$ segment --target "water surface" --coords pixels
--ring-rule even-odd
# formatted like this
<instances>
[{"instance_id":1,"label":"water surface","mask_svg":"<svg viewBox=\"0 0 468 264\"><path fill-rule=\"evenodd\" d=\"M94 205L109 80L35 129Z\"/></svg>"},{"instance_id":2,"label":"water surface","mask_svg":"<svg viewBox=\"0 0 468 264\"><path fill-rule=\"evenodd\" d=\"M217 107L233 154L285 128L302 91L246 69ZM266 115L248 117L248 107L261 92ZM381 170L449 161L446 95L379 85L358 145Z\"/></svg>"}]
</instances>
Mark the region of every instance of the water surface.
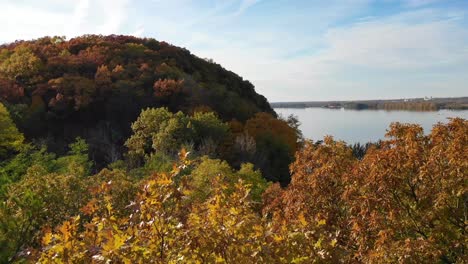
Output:
<instances>
[{"instance_id":1,"label":"water surface","mask_svg":"<svg viewBox=\"0 0 468 264\"><path fill-rule=\"evenodd\" d=\"M447 122L449 117L461 117L468 120L468 110L460 111L443 110L431 112L401 111L371 110L350 110L338 109L316 108L306 108L302 109L294 108L278 108L274 110L285 118L291 114L297 115L301 124L301 129L305 138L316 140L320 140L326 135L332 135L336 139L343 140L349 143L364 143L383 139L387 129L392 122L420 124L424 129L425 133L430 132L432 126L438 122Z\"/></svg>"}]
</instances>

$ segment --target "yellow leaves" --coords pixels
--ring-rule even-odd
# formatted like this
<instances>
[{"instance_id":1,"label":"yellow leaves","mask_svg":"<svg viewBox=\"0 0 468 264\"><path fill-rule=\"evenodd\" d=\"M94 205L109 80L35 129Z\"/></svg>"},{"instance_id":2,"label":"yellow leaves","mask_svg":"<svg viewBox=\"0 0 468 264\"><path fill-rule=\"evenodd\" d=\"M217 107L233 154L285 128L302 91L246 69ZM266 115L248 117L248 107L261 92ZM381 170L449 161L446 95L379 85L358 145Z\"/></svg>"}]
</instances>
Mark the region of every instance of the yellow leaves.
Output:
<instances>
[{"instance_id":1,"label":"yellow leaves","mask_svg":"<svg viewBox=\"0 0 468 264\"><path fill-rule=\"evenodd\" d=\"M310 259L309 257L298 257L296 258L295 258L290 262L294 264L302 263L306 263L311 260Z\"/></svg>"},{"instance_id":2,"label":"yellow leaves","mask_svg":"<svg viewBox=\"0 0 468 264\"><path fill-rule=\"evenodd\" d=\"M172 183L172 181L171 176L164 173L159 175L158 176L158 177L156 181L156 184L161 186L162 185L168 185Z\"/></svg>"},{"instance_id":3,"label":"yellow leaves","mask_svg":"<svg viewBox=\"0 0 468 264\"><path fill-rule=\"evenodd\" d=\"M100 222L97 224L97 230L98 232L102 231L104 227L104 223Z\"/></svg>"},{"instance_id":4,"label":"yellow leaves","mask_svg":"<svg viewBox=\"0 0 468 264\"><path fill-rule=\"evenodd\" d=\"M253 237L259 237L263 236L265 231L263 227L263 226L256 224L258 225L254 225L253 228L254 232Z\"/></svg>"},{"instance_id":5,"label":"yellow leaves","mask_svg":"<svg viewBox=\"0 0 468 264\"><path fill-rule=\"evenodd\" d=\"M107 236L107 241L104 243L103 248L104 251L109 253L112 252L117 251L125 244L126 238L125 236L117 233L109 233L108 238Z\"/></svg>"},{"instance_id":6,"label":"yellow leaves","mask_svg":"<svg viewBox=\"0 0 468 264\"><path fill-rule=\"evenodd\" d=\"M53 236L51 231L49 227L48 229L44 231L44 235L42 239L42 245L45 246L49 245L49 244L52 240L52 238Z\"/></svg>"},{"instance_id":7,"label":"yellow leaves","mask_svg":"<svg viewBox=\"0 0 468 264\"><path fill-rule=\"evenodd\" d=\"M304 227L307 226L308 222L306 220L304 216L304 214L305 213L301 212L298 217L299 222L303 228Z\"/></svg>"},{"instance_id":8,"label":"yellow leaves","mask_svg":"<svg viewBox=\"0 0 468 264\"><path fill-rule=\"evenodd\" d=\"M70 238L72 234L71 235L72 228L71 223L68 221L67 221L63 223L58 229L62 236L63 241L68 241Z\"/></svg>"},{"instance_id":9,"label":"yellow leaves","mask_svg":"<svg viewBox=\"0 0 468 264\"><path fill-rule=\"evenodd\" d=\"M108 201L106 204L106 208L109 215L112 215L112 204Z\"/></svg>"},{"instance_id":10,"label":"yellow leaves","mask_svg":"<svg viewBox=\"0 0 468 264\"><path fill-rule=\"evenodd\" d=\"M321 226L326 225L326 220L324 219L320 220L318 220L317 223L318 226Z\"/></svg>"},{"instance_id":11,"label":"yellow leaves","mask_svg":"<svg viewBox=\"0 0 468 264\"><path fill-rule=\"evenodd\" d=\"M221 256L216 256L215 263L226 263L225 259Z\"/></svg>"},{"instance_id":12,"label":"yellow leaves","mask_svg":"<svg viewBox=\"0 0 468 264\"><path fill-rule=\"evenodd\" d=\"M280 235L274 234L273 237L274 241L277 242L282 242L284 239L284 237Z\"/></svg>"},{"instance_id":13,"label":"yellow leaves","mask_svg":"<svg viewBox=\"0 0 468 264\"><path fill-rule=\"evenodd\" d=\"M229 210L230 214L233 215L239 215L240 211L240 210L234 207L231 207Z\"/></svg>"},{"instance_id":14,"label":"yellow leaves","mask_svg":"<svg viewBox=\"0 0 468 264\"><path fill-rule=\"evenodd\" d=\"M324 239L320 238L318 240L314 245L315 248L317 249L321 249L322 248L322 244L323 240Z\"/></svg>"}]
</instances>

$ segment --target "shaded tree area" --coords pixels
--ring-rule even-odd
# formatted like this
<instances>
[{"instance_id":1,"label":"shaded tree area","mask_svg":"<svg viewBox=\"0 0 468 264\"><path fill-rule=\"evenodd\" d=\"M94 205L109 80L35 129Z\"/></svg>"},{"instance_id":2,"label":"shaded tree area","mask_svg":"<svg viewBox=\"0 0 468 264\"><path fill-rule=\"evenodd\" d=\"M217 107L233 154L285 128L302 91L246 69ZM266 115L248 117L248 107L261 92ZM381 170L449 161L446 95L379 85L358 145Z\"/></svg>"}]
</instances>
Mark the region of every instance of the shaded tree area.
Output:
<instances>
[{"instance_id":1,"label":"shaded tree area","mask_svg":"<svg viewBox=\"0 0 468 264\"><path fill-rule=\"evenodd\" d=\"M244 122L260 111L276 115L264 97L256 93L252 84L217 64L208 62L191 54L188 50L151 39L144 39L128 36L108 36L86 35L68 40L61 37L47 37L31 41L20 41L0 46L0 99L9 110L14 121L27 139L45 143L50 151L61 154L65 153L68 145L78 136L85 138L89 145L91 157L99 167L119 159L124 150L123 143L131 133L130 126L144 108L165 106L172 112L192 113L199 108L208 108L216 112L223 121L234 119Z\"/></svg>"}]
</instances>

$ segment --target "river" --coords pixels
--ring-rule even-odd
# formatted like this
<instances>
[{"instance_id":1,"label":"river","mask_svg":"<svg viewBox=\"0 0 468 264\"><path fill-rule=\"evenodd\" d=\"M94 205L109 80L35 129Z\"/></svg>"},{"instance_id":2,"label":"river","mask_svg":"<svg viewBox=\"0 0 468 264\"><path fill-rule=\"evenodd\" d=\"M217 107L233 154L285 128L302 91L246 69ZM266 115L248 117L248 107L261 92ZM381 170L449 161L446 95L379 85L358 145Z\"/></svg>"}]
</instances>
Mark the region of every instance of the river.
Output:
<instances>
[{"instance_id":1,"label":"river","mask_svg":"<svg viewBox=\"0 0 468 264\"><path fill-rule=\"evenodd\" d=\"M456 111L444 110L429 112L403 111L369 110L352 110L338 109L316 108L277 108L274 110L285 118L291 114L296 115L301 123L300 129L302 130L304 137L315 141L322 139L326 135L331 135L336 139L345 141L350 144L355 143L364 143L377 141L384 138L385 133L391 123L395 122L419 124L424 128L425 133L429 133L433 125L439 122L447 122L449 117L460 117L468 120L468 110Z\"/></svg>"}]
</instances>

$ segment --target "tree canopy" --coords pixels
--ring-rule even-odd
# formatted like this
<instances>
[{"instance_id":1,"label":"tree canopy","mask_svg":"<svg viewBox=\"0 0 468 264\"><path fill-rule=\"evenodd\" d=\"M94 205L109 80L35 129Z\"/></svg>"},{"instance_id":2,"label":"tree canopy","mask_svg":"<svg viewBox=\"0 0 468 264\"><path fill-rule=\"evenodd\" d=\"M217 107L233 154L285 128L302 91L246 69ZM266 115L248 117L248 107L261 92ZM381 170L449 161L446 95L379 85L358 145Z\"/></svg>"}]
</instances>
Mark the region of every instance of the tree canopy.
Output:
<instances>
[{"instance_id":1,"label":"tree canopy","mask_svg":"<svg viewBox=\"0 0 468 264\"><path fill-rule=\"evenodd\" d=\"M120 158L124 152L123 144L130 134L129 124L135 121L142 110L151 107L166 107L172 112L182 111L186 114L194 113L196 109L206 107L217 113L219 118L224 121L235 119L244 122L258 112L266 112L276 115L264 97L256 93L252 84L217 64L200 59L185 49L152 39L113 35L108 36L92 35L86 35L68 40L61 37L46 37L30 41L19 41L9 44L0 45L0 99L10 111L20 131L30 140L42 140L52 152L63 154L67 151L67 146L77 137L81 137L88 142L91 154L100 168Z\"/></svg>"},{"instance_id":2,"label":"tree canopy","mask_svg":"<svg viewBox=\"0 0 468 264\"><path fill-rule=\"evenodd\" d=\"M24 137L18 130L11 118L9 113L2 103L0 103L0 160L6 158L8 152L15 151L19 151L20 147L23 143Z\"/></svg>"}]
</instances>

